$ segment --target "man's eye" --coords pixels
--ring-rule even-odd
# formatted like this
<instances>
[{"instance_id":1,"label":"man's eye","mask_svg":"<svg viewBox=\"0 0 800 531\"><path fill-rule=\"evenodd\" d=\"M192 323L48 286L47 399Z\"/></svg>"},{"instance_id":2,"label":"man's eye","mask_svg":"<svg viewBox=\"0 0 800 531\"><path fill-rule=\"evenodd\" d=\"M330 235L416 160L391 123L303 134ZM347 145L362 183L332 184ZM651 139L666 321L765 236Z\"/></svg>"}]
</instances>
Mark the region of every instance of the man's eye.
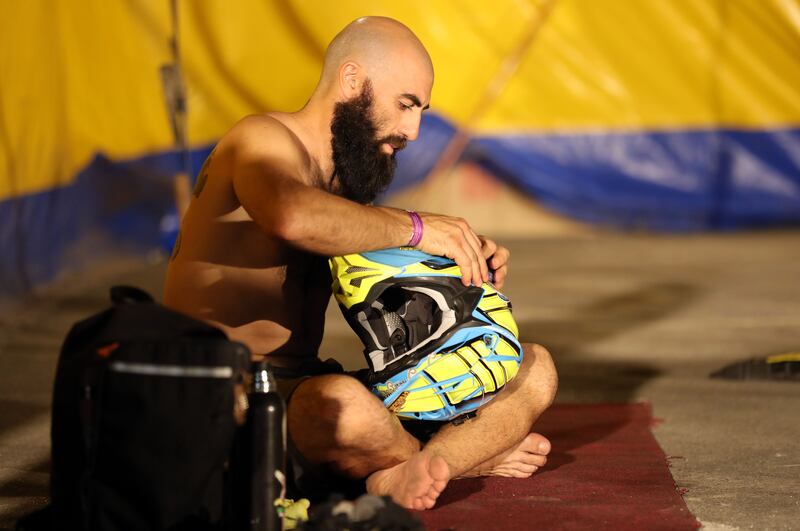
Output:
<instances>
[{"instance_id":1,"label":"man's eye","mask_svg":"<svg viewBox=\"0 0 800 531\"><path fill-rule=\"evenodd\" d=\"M401 108L405 110L411 110L413 107L414 106L410 104L406 104L401 102L400 105Z\"/></svg>"}]
</instances>

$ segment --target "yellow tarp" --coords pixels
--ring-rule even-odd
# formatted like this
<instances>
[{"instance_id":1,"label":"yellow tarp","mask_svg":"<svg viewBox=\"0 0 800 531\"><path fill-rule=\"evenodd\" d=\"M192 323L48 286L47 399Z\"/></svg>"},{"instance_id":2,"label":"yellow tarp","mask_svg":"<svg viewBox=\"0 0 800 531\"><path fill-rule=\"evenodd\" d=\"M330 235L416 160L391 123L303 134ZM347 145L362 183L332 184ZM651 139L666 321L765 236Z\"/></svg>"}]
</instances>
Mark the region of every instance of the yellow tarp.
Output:
<instances>
[{"instance_id":1,"label":"yellow tarp","mask_svg":"<svg viewBox=\"0 0 800 531\"><path fill-rule=\"evenodd\" d=\"M375 0L350 2L241 0L229 2L179 1L184 74L188 88L189 144L200 145L216 139L241 116L270 109L291 110L301 107L316 83L326 42L345 24L360 15L379 14L395 17L410 26L429 48L437 72L431 109L458 123L482 131L546 131L676 129L724 126L753 128L800 124L800 4L795 0L496 0L387 2ZM158 68L169 61L170 10L168 0L107 1L3 0L0 27L0 169L0 199L67 184L97 151L113 158L127 158L171 147L172 137ZM541 30L531 39L532 28L541 21Z\"/></svg>"}]
</instances>

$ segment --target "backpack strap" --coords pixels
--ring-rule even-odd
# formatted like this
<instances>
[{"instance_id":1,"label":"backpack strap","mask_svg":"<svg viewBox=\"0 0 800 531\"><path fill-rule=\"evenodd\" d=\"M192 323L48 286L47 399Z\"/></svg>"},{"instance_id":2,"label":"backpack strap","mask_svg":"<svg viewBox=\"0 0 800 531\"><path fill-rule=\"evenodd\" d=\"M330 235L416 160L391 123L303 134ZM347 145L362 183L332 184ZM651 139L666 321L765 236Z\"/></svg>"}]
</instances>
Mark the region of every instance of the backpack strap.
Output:
<instances>
[{"instance_id":1,"label":"backpack strap","mask_svg":"<svg viewBox=\"0 0 800 531\"><path fill-rule=\"evenodd\" d=\"M132 286L119 285L117 286L113 286L110 290L110 297L112 302L116 305L143 303L154 303L152 296L143 290Z\"/></svg>"}]
</instances>

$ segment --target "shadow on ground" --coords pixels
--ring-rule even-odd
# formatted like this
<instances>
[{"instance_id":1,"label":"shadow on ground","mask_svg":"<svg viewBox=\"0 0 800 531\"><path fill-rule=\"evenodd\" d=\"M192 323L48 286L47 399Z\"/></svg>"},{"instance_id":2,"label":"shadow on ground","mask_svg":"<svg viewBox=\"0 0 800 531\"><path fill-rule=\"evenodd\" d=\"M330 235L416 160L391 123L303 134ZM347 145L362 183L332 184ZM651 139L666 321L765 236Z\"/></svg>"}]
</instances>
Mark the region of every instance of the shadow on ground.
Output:
<instances>
[{"instance_id":1,"label":"shadow on ground","mask_svg":"<svg viewBox=\"0 0 800 531\"><path fill-rule=\"evenodd\" d=\"M691 303L699 294L699 290L688 283L648 283L636 289L593 300L578 308L567 318L558 320L531 320L519 323L521 337L546 346L551 352L556 362L560 378L558 401L566 400L574 402L629 402L633 400L638 389L646 382L661 375L662 371L654 366L640 361L619 361L604 359L594 359L584 353L597 343L667 317Z\"/></svg>"},{"instance_id":2,"label":"shadow on ground","mask_svg":"<svg viewBox=\"0 0 800 531\"><path fill-rule=\"evenodd\" d=\"M559 374L559 389L556 402L583 403L629 403L636 400L637 392L645 383L662 375L663 371L651 364L642 361L616 360L594 357L587 353L595 344L667 317L688 305L698 296L699 290L687 283L651 283L629 291L595 299L576 309L568 318L557 320L531 320L520 323L520 336L546 346L552 352ZM604 439L625 425L629 419L622 418L616 423L604 423L581 429L580 445L586 445ZM553 450L545 471L552 471L574 460L570 447L558 447Z\"/></svg>"}]
</instances>

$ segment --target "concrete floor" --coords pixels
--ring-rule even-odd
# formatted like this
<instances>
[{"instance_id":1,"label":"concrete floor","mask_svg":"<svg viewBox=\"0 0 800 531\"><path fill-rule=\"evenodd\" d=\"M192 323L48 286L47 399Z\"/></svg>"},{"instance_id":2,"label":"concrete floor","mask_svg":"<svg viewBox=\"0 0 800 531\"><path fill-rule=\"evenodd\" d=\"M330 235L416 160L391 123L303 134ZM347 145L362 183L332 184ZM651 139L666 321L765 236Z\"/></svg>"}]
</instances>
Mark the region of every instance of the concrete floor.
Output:
<instances>
[{"instance_id":1,"label":"concrete floor","mask_svg":"<svg viewBox=\"0 0 800 531\"><path fill-rule=\"evenodd\" d=\"M673 456L672 469L677 485L688 490L685 500L707 529L724 531L736 529L779 530L800 529L800 383L738 382L708 379L708 373L733 361L800 349L800 231L771 233L677 237L649 236L606 236L508 241L513 265L507 288L524 339L548 345L556 358L561 378L559 402L652 402L655 416L664 420L653 429L666 454ZM48 475L49 413L53 375L59 345L71 323L105 306L108 285L125 282L160 292L164 264L119 263L88 274L67 278L2 316L0 327L0 528L8 528L21 513L46 503ZM322 354L340 357L349 368L362 365L359 342L332 305Z\"/></svg>"}]
</instances>

